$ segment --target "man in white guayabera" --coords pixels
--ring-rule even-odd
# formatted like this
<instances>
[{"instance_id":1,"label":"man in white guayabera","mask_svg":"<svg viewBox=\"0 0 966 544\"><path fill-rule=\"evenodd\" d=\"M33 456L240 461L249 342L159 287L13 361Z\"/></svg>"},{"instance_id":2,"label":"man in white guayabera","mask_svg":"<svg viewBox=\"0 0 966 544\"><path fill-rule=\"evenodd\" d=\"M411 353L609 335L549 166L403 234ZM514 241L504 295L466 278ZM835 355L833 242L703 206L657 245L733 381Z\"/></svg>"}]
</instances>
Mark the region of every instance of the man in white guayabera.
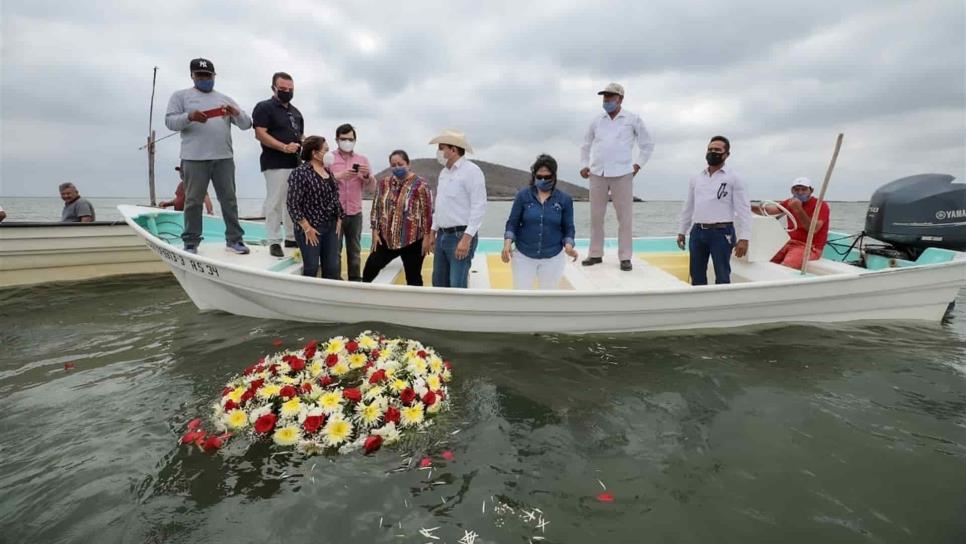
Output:
<instances>
[{"instance_id":1,"label":"man in white guayabera","mask_svg":"<svg viewBox=\"0 0 966 544\"><path fill-rule=\"evenodd\" d=\"M604 221L609 193L613 202L619 225L618 233L620 269L624 271L632 270L631 260L633 252L633 179L650 158L654 145L642 119L637 115L621 108L625 92L623 87L615 82L596 94L603 96L602 105L604 112L591 123L580 151L582 169L579 174L590 181L591 225L591 240L587 258L582 261L582 265L587 266L602 263L604 239ZM633 148L636 142L639 151L637 161L633 160Z\"/></svg>"},{"instance_id":2,"label":"man in white guayabera","mask_svg":"<svg viewBox=\"0 0 966 544\"><path fill-rule=\"evenodd\" d=\"M244 131L252 127L252 120L233 99L214 90L215 67L211 61L201 58L190 60L189 68L194 87L174 92L169 101L165 121L167 128L181 133L181 166L185 181L186 197L182 238L186 252L196 253L202 238L202 206L210 182L214 187L221 209L225 226L226 251L239 254L248 254L249 250L243 242L244 232L239 224L235 186L235 165L233 159L231 128L232 123Z\"/></svg>"}]
</instances>

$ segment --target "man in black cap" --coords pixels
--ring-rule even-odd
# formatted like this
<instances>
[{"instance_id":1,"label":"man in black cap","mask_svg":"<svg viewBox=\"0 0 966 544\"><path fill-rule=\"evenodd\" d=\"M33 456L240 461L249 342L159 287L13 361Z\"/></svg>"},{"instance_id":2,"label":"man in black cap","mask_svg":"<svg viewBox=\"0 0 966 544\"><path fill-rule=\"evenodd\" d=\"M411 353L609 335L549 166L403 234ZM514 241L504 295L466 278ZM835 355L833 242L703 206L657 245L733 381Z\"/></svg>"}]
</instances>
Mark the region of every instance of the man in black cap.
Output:
<instances>
[{"instance_id":1,"label":"man in black cap","mask_svg":"<svg viewBox=\"0 0 966 544\"><path fill-rule=\"evenodd\" d=\"M239 224L235 186L235 168L232 149L231 123L243 130L251 128L252 120L233 99L214 90L215 67L208 59L198 58L190 61L189 68L195 86L177 91L170 97L165 120L168 129L181 132L181 164L186 190L183 239L185 251L196 253L202 238L202 205L209 183L213 184L220 204L225 225L226 251L239 254L248 254L249 250L243 242L244 232Z\"/></svg>"},{"instance_id":2,"label":"man in black cap","mask_svg":"<svg viewBox=\"0 0 966 544\"><path fill-rule=\"evenodd\" d=\"M277 71L272 77L273 96L256 104L252 114L255 137L261 144L260 166L266 181L266 198L264 204L265 227L271 255L278 257L285 257L280 244L284 235L286 247L296 247L292 222L286 208L286 200L289 175L298 164L298 155L304 131L304 122L301 112L291 103L294 93L294 84L291 74ZM284 232L279 231L284 225Z\"/></svg>"}]
</instances>

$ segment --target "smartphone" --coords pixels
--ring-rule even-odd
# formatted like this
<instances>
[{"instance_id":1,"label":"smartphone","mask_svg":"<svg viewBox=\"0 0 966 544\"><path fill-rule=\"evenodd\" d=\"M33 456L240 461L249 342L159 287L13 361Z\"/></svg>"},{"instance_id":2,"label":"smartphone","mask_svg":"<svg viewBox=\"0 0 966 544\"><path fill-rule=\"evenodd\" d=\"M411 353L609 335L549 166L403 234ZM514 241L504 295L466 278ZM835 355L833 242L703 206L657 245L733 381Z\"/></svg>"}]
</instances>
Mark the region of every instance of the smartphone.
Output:
<instances>
[{"instance_id":1,"label":"smartphone","mask_svg":"<svg viewBox=\"0 0 966 544\"><path fill-rule=\"evenodd\" d=\"M356 163L354 163L352 169L354 172L358 172L359 170L360 164Z\"/></svg>"}]
</instances>

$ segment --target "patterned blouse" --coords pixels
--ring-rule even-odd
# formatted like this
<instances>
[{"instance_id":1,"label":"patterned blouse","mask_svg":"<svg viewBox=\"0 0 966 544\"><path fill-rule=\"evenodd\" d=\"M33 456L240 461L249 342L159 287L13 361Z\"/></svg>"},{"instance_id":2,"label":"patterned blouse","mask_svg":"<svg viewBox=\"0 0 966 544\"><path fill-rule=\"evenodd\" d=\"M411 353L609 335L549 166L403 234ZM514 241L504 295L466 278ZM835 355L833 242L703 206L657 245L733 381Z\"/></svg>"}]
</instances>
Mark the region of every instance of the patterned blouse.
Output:
<instances>
[{"instance_id":1,"label":"patterned blouse","mask_svg":"<svg viewBox=\"0 0 966 544\"><path fill-rule=\"evenodd\" d=\"M371 227L373 232L378 232L383 243L390 249L399 249L420 240L432 229L432 196L427 180L411 173L406 180L401 181L390 175L381 180L377 186L371 212Z\"/></svg>"},{"instance_id":2,"label":"patterned blouse","mask_svg":"<svg viewBox=\"0 0 966 544\"><path fill-rule=\"evenodd\" d=\"M288 179L288 189L286 203L288 211L296 228L300 228L299 223L304 217L312 227L318 229L344 217L339 198L338 185L332 173L327 169L329 179L324 179L315 171L310 162L304 162L293 170Z\"/></svg>"}]
</instances>

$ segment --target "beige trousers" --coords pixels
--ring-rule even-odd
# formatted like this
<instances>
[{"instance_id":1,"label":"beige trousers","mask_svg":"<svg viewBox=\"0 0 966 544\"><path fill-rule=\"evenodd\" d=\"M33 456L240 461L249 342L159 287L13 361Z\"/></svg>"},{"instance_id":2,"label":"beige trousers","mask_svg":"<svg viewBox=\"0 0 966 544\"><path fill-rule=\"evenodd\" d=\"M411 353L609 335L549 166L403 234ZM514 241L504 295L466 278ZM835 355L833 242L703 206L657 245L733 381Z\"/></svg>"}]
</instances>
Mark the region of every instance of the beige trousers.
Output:
<instances>
[{"instance_id":1,"label":"beige trousers","mask_svg":"<svg viewBox=\"0 0 966 544\"><path fill-rule=\"evenodd\" d=\"M623 176L615 177L606 177L590 174L591 237L588 257L603 257L604 237L604 220L609 193L612 199L619 225L618 236L619 249L618 256L620 260L631 260L633 252L633 174L629 173Z\"/></svg>"}]
</instances>

